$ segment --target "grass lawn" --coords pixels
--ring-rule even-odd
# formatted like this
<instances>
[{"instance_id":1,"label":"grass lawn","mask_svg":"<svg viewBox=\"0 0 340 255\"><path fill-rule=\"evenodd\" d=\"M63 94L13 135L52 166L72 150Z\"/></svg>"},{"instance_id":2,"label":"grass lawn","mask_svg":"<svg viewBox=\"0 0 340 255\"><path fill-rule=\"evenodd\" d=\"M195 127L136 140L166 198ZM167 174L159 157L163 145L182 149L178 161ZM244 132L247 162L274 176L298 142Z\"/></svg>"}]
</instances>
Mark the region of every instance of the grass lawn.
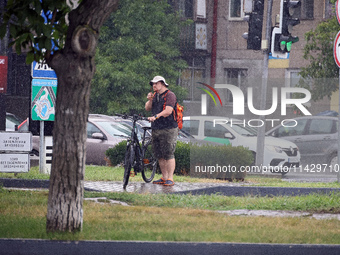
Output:
<instances>
[{"instance_id":1,"label":"grass lawn","mask_svg":"<svg viewBox=\"0 0 340 255\"><path fill-rule=\"evenodd\" d=\"M336 182L327 183L319 182L288 182L284 181L280 178L276 177L272 177L257 175L248 175L243 183L246 185L257 186L285 187L305 187L322 188L320 187L329 188L340 188L340 183ZM87 165L85 171L85 180L90 181L122 181L123 177L124 169L121 167L95 166L91 166ZM0 178L12 178L35 179L49 179L49 174L39 174L39 167L32 167L28 173L21 173L17 174L9 173L0 173ZM207 179L195 178L188 176L175 176L175 182L207 182L226 183L226 181L222 181L213 179ZM143 182L141 175L140 174L136 176L131 178L130 181L138 181ZM157 173L154 179L159 179L161 176Z\"/></svg>"},{"instance_id":2,"label":"grass lawn","mask_svg":"<svg viewBox=\"0 0 340 255\"><path fill-rule=\"evenodd\" d=\"M340 220L318 220L306 218L281 218L228 216L212 210L195 209L201 204L201 208L210 209L242 207L246 204L250 205L258 203L257 207L261 207L261 201L250 198L234 198L224 200L216 195L209 199L208 197L178 196L171 195L164 201L167 196L151 195L141 195L132 197L137 194L124 194L131 196L127 199L132 206L122 206L107 204L99 204L89 201L84 201L84 222L83 231L75 234L65 233L47 234L45 230L46 219L47 191L13 191L0 188L0 238L35 238L59 240L127 240L162 241L193 241L224 242L269 243L320 244L340 244ZM314 203L319 200L326 202L325 198L310 198L300 199L295 205L302 204ZM287 201L268 198L266 204L292 204ZM339 208L340 199L337 195L331 203ZM122 199L124 195L105 193L109 197ZM96 193L85 193L86 197L95 196Z\"/></svg>"}]
</instances>

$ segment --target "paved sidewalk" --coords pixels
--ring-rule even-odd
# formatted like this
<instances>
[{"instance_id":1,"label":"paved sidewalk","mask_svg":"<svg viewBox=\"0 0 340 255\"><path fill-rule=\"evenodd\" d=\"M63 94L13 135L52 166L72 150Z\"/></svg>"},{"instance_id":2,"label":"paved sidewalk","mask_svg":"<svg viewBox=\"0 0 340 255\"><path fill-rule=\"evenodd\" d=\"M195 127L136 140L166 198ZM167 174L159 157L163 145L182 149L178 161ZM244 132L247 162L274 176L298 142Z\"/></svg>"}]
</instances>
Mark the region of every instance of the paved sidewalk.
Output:
<instances>
[{"instance_id":1,"label":"paved sidewalk","mask_svg":"<svg viewBox=\"0 0 340 255\"><path fill-rule=\"evenodd\" d=\"M176 182L174 186L168 186L158 185L150 183L138 182L129 182L125 192L144 193L149 193L153 194L158 193L170 193L185 192L189 192L195 190L205 189L210 188L216 188L222 186L226 186L233 187L237 186L248 185L243 183L227 183L229 182L221 183L196 183L180 182ZM104 182L100 181L96 182L85 181L84 185L86 190L90 191L107 192L124 192L123 186L123 182L116 181L114 182Z\"/></svg>"},{"instance_id":2,"label":"paved sidewalk","mask_svg":"<svg viewBox=\"0 0 340 255\"><path fill-rule=\"evenodd\" d=\"M205 195L218 194L228 196L245 196L249 195L256 196L292 196L307 195L311 193L327 194L340 192L340 188L310 188L276 187L266 187L252 186L248 183L238 182L200 183L178 182L173 186L165 186L142 182L129 182L126 190L124 190L122 181L116 181L106 182L100 181L96 182L90 181L84 181L84 187L86 191L105 192L125 192L159 194L162 193L167 194L171 193L184 194L190 193L194 195L200 195L207 194ZM6 188L17 188L40 189L48 189L49 185L49 180L32 180L20 179L0 178L0 185Z\"/></svg>"}]
</instances>

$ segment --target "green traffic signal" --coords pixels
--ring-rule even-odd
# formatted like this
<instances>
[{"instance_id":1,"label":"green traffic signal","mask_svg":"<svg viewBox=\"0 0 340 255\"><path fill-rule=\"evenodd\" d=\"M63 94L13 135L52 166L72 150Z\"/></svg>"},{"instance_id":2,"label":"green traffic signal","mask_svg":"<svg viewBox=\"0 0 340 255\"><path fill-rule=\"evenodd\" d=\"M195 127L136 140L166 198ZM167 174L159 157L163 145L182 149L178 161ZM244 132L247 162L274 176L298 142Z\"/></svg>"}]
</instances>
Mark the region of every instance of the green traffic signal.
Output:
<instances>
[{"instance_id":1,"label":"green traffic signal","mask_svg":"<svg viewBox=\"0 0 340 255\"><path fill-rule=\"evenodd\" d=\"M280 49L282 53L289 52L291 51L292 45L294 43L298 42L299 40L299 38L298 37L294 37L290 36L289 37L285 36L281 36L280 41Z\"/></svg>"}]
</instances>

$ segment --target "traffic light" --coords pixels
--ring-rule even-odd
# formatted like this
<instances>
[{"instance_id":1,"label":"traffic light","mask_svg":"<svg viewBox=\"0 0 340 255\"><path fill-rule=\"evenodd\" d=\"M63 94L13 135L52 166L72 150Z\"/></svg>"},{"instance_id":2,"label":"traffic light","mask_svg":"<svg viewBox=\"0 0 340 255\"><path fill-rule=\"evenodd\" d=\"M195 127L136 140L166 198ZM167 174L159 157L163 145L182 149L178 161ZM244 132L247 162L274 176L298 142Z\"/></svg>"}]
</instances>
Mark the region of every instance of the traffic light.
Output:
<instances>
[{"instance_id":1,"label":"traffic light","mask_svg":"<svg viewBox=\"0 0 340 255\"><path fill-rule=\"evenodd\" d=\"M277 34L273 34L272 38L274 39L274 50L275 52L286 53L291 51L292 44L299 41L299 37L287 36L285 36L279 33L275 33Z\"/></svg>"},{"instance_id":2,"label":"traffic light","mask_svg":"<svg viewBox=\"0 0 340 255\"><path fill-rule=\"evenodd\" d=\"M300 12L299 6L300 7L301 5L301 1L284 0L283 2L281 20L281 27L282 35L285 36L291 36L293 28L293 26L300 24L300 18L299 20Z\"/></svg>"},{"instance_id":3,"label":"traffic light","mask_svg":"<svg viewBox=\"0 0 340 255\"><path fill-rule=\"evenodd\" d=\"M300 12L301 1L284 0L283 2L282 11L282 16L280 26L281 24L281 33L282 33L279 39L274 44L279 46L282 53L289 52L290 52L293 43L300 41L298 40L300 39L296 36L292 36L293 28L295 26L299 24L300 24L300 18L299 20Z\"/></svg>"},{"instance_id":4,"label":"traffic light","mask_svg":"<svg viewBox=\"0 0 340 255\"><path fill-rule=\"evenodd\" d=\"M248 33L244 33L242 37L246 39L247 39L247 49L260 50L261 48L262 35L263 19L264 4L264 0L257 0L253 1L253 7L252 12L247 15L244 19L244 20L248 21Z\"/></svg>"},{"instance_id":5,"label":"traffic light","mask_svg":"<svg viewBox=\"0 0 340 255\"><path fill-rule=\"evenodd\" d=\"M292 44L298 42L299 38L296 36L292 36L293 28L296 25L300 24L300 11L301 1L282 0L281 4L280 17L280 29L274 28L272 34L272 47L271 51L273 56L275 51L276 52L281 54L288 53L291 51Z\"/></svg>"}]
</instances>

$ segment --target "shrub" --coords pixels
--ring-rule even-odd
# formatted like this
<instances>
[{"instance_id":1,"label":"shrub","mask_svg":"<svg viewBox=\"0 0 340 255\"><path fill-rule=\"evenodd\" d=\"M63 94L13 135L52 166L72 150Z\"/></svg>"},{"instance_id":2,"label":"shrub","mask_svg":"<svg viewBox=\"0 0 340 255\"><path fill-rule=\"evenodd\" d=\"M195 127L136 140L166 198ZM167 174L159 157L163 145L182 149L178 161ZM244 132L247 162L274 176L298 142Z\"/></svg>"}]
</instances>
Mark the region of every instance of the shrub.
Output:
<instances>
[{"instance_id":1,"label":"shrub","mask_svg":"<svg viewBox=\"0 0 340 255\"><path fill-rule=\"evenodd\" d=\"M116 166L124 163L125 153L127 145L127 141L125 140L121 142L114 147L113 148L109 148L105 153L105 154L109 161L109 165L112 166Z\"/></svg>"},{"instance_id":2,"label":"shrub","mask_svg":"<svg viewBox=\"0 0 340 255\"><path fill-rule=\"evenodd\" d=\"M176 163L175 174L182 175L187 175L189 174L190 164L190 144L178 141L176 146L175 155Z\"/></svg>"},{"instance_id":3,"label":"shrub","mask_svg":"<svg viewBox=\"0 0 340 255\"><path fill-rule=\"evenodd\" d=\"M190 166L189 170L191 176L196 177L212 178L233 180L234 179L244 179L246 175L246 172L241 172L240 169L241 166L249 166L253 161L253 156L252 152L245 148L241 146L233 147L230 145L215 145L208 144L204 145L190 145Z\"/></svg>"},{"instance_id":4,"label":"shrub","mask_svg":"<svg viewBox=\"0 0 340 255\"><path fill-rule=\"evenodd\" d=\"M214 178L231 180L234 179L244 179L246 173L240 171L240 166L249 166L254 160L252 152L242 146L234 147L230 145L215 145L207 144L201 145L189 143L185 143L178 141L177 144L175 153L176 163L175 174L180 175L190 175L194 177ZM116 146L107 150L106 155L110 161L110 165L115 166L123 163L126 147L126 141L122 141ZM214 168L216 170L223 170L221 173L213 172Z\"/></svg>"}]
</instances>

